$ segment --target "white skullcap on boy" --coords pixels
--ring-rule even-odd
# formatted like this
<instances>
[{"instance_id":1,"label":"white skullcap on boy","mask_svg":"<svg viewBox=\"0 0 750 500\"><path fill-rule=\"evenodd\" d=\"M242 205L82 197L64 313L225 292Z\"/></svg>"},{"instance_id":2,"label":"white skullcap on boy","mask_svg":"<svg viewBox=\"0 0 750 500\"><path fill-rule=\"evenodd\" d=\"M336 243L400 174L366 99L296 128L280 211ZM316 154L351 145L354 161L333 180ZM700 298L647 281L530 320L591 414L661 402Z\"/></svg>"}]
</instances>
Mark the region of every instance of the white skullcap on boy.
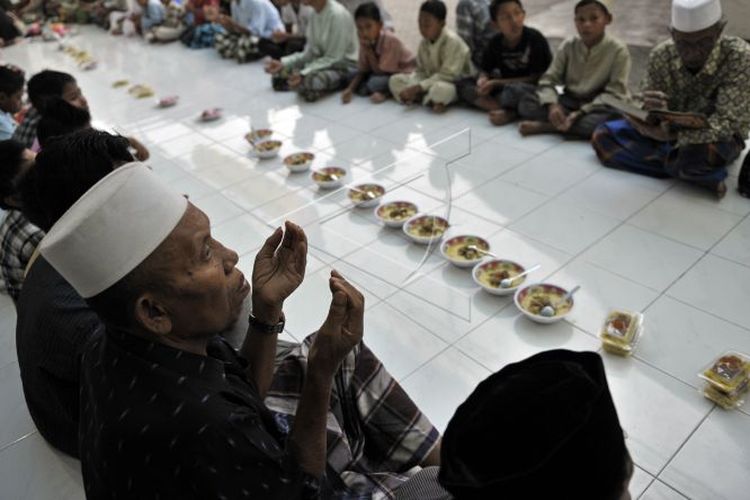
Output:
<instances>
[{"instance_id":1,"label":"white skullcap on boy","mask_svg":"<svg viewBox=\"0 0 750 500\"><path fill-rule=\"evenodd\" d=\"M133 162L116 169L88 190L55 224L40 243L40 253L73 287L84 298L94 297L119 281L138 266L164 241L180 221L188 207L188 202L185 197L173 191L144 164Z\"/></svg>"},{"instance_id":2,"label":"white skullcap on boy","mask_svg":"<svg viewBox=\"0 0 750 500\"><path fill-rule=\"evenodd\" d=\"M672 9L672 28L678 31L687 33L696 32L712 27L722 19L722 8L719 0L673 0Z\"/></svg>"}]
</instances>

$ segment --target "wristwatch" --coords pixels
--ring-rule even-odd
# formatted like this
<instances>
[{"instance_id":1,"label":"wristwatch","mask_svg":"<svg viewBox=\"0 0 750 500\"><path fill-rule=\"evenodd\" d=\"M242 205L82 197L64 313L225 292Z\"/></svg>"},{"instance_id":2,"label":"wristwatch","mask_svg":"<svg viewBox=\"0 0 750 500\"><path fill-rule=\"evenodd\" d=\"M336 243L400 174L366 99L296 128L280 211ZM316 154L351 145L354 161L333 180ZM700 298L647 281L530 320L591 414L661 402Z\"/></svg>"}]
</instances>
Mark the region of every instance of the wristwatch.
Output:
<instances>
[{"instance_id":1,"label":"wristwatch","mask_svg":"<svg viewBox=\"0 0 750 500\"><path fill-rule=\"evenodd\" d=\"M282 311L281 317L278 323L271 325L260 321L251 313L249 316L249 326L253 332L265 335L279 334L284 331L285 323L285 316Z\"/></svg>"}]
</instances>

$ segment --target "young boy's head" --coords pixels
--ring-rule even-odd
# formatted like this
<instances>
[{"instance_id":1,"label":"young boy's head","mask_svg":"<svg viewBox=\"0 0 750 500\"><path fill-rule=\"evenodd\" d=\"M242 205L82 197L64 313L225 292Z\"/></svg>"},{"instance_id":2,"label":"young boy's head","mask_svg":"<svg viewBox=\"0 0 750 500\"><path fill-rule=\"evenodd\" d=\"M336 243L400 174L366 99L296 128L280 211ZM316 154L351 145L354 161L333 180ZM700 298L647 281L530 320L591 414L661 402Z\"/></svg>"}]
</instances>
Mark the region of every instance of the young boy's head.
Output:
<instances>
[{"instance_id":1,"label":"young boy's head","mask_svg":"<svg viewBox=\"0 0 750 500\"><path fill-rule=\"evenodd\" d=\"M439 0L427 0L421 5L418 18L419 29L422 37L430 41L434 41L439 38L445 25L447 10L445 4Z\"/></svg>"},{"instance_id":2,"label":"young boy's head","mask_svg":"<svg viewBox=\"0 0 750 500\"><path fill-rule=\"evenodd\" d=\"M53 138L45 149L37 155L36 161L23 180L20 189L23 202L23 212L30 222L47 232L61 216L90 188L114 169L134 160L129 151L129 142L126 138L93 129L79 131L63 137Z\"/></svg>"},{"instance_id":3,"label":"young boy's head","mask_svg":"<svg viewBox=\"0 0 750 500\"><path fill-rule=\"evenodd\" d=\"M24 73L19 69L12 66L0 66L0 110L9 113L14 114L20 111L22 107L25 78Z\"/></svg>"},{"instance_id":4,"label":"young boy's head","mask_svg":"<svg viewBox=\"0 0 750 500\"><path fill-rule=\"evenodd\" d=\"M603 38L607 26L612 22L613 18L608 6L611 0L580 0L575 7L575 24L579 35L584 43L589 47L595 45Z\"/></svg>"},{"instance_id":5,"label":"young boy's head","mask_svg":"<svg viewBox=\"0 0 750 500\"><path fill-rule=\"evenodd\" d=\"M7 209L18 209L22 205L19 192L19 187L24 176L29 170L34 162L36 154L27 148L20 142L12 140L0 141L0 208Z\"/></svg>"},{"instance_id":6,"label":"young boy's head","mask_svg":"<svg viewBox=\"0 0 750 500\"><path fill-rule=\"evenodd\" d=\"M383 27L382 19L380 10L376 4L372 2L368 2L361 5L356 9L354 17L358 32L361 40L372 43L378 40L381 31Z\"/></svg>"},{"instance_id":7,"label":"young boy's head","mask_svg":"<svg viewBox=\"0 0 750 500\"><path fill-rule=\"evenodd\" d=\"M61 98L73 105L83 109L88 109L88 104L79 87L75 79L69 74L61 72L49 70L45 70L32 76L28 83L27 87L29 98L32 104L39 112L43 112L46 102L51 99L56 98Z\"/></svg>"},{"instance_id":8,"label":"young boy's head","mask_svg":"<svg viewBox=\"0 0 750 500\"><path fill-rule=\"evenodd\" d=\"M137 0L137 3L142 7L146 7L149 2L149 0Z\"/></svg>"},{"instance_id":9,"label":"young boy's head","mask_svg":"<svg viewBox=\"0 0 750 500\"><path fill-rule=\"evenodd\" d=\"M491 18L495 26L502 34L507 39L513 41L519 40L522 36L526 13L520 0L493 0L490 7L490 12Z\"/></svg>"},{"instance_id":10,"label":"young boy's head","mask_svg":"<svg viewBox=\"0 0 750 500\"><path fill-rule=\"evenodd\" d=\"M90 128L91 117L87 110L72 105L60 98L56 98L47 103L37 128L37 138L41 147L45 148L50 139L55 137L64 135L84 129Z\"/></svg>"}]
</instances>

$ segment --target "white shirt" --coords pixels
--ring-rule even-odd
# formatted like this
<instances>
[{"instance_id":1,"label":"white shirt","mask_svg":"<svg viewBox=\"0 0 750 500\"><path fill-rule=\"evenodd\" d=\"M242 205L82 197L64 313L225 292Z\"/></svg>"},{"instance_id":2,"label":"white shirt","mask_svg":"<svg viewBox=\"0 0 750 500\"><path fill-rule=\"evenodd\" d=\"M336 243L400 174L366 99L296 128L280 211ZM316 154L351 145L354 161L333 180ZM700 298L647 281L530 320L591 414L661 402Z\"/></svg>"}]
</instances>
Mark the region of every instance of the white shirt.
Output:
<instances>
[{"instance_id":1,"label":"white shirt","mask_svg":"<svg viewBox=\"0 0 750 500\"><path fill-rule=\"evenodd\" d=\"M295 11L294 7L289 3L283 7L281 12L282 20L285 25L291 25L295 27L295 33L299 35L305 36L307 31L308 24L311 17L315 12L312 7L305 5L299 5L299 11Z\"/></svg>"}]
</instances>

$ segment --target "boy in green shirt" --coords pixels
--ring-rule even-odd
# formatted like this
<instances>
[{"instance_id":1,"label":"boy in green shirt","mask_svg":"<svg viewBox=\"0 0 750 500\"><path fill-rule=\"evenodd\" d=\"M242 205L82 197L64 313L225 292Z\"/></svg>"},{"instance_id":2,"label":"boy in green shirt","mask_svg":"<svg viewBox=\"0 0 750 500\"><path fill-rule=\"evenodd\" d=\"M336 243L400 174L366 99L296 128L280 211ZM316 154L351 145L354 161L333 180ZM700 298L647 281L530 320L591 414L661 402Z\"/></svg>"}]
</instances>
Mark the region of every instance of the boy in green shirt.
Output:
<instances>
[{"instance_id":1,"label":"boy in green shirt","mask_svg":"<svg viewBox=\"0 0 750 500\"><path fill-rule=\"evenodd\" d=\"M630 54L625 44L606 34L606 28L613 20L610 10L614 0L581 0L575 7L575 20L578 36L565 40L559 48L549 69L540 80L537 89L532 91L529 86L516 86L518 107L515 111L522 120L518 128L522 135L546 133L559 133L588 140L597 126L615 116L612 109L601 102L603 95L608 94L626 100L629 95L627 85L631 64ZM560 96L556 89L561 85L565 90Z\"/></svg>"},{"instance_id":2,"label":"boy in green shirt","mask_svg":"<svg viewBox=\"0 0 750 500\"><path fill-rule=\"evenodd\" d=\"M391 93L402 104L413 104L419 102L432 106L433 111L440 113L445 111L448 105L457 100L457 92L455 82L473 74L470 50L464 41L456 34L444 26L447 12L444 2L438 0L428 0L421 5L419 15L419 28L423 39L420 44L417 56L417 72L395 74L390 78L389 85Z\"/></svg>"}]
</instances>

